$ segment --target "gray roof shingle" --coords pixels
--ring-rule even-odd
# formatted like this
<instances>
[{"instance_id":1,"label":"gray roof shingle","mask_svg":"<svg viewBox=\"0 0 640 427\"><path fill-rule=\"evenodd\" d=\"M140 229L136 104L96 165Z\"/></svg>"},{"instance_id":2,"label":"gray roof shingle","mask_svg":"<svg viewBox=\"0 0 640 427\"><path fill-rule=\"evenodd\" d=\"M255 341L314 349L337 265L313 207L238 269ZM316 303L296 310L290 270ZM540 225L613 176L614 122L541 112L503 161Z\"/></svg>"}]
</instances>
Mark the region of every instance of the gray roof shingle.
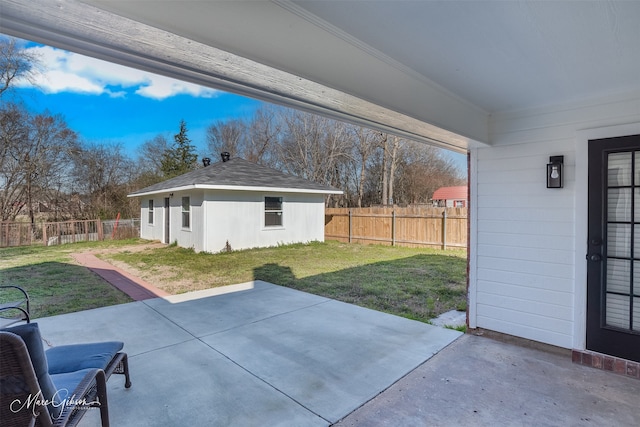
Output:
<instances>
[{"instance_id":1,"label":"gray roof shingle","mask_svg":"<svg viewBox=\"0 0 640 427\"><path fill-rule=\"evenodd\" d=\"M232 189L230 187L240 190L253 190L286 189L291 192L306 193L341 194L341 190L320 184L301 178L283 173L275 169L259 165L240 158L232 158L225 162L219 162L144 188L131 193L129 197L193 188L207 188L214 189L219 188Z\"/></svg>"}]
</instances>

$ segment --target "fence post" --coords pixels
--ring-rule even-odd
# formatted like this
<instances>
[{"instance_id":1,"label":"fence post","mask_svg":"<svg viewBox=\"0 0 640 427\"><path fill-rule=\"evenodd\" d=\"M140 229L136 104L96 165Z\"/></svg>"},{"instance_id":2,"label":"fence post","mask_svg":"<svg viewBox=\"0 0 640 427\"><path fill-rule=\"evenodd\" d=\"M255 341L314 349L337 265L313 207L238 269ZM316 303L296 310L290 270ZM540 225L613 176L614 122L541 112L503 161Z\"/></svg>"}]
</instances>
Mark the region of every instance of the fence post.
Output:
<instances>
[{"instance_id":1,"label":"fence post","mask_svg":"<svg viewBox=\"0 0 640 427\"><path fill-rule=\"evenodd\" d=\"M446 240L447 228L446 226L447 222L447 213L446 208L445 206L443 213L443 222L442 233L443 237L442 238L443 246L443 250L446 249L446 244L447 244Z\"/></svg>"},{"instance_id":2,"label":"fence post","mask_svg":"<svg viewBox=\"0 0 640 427\"><path fill-rule=\"evenodd\" d=\"M394 208L392 211L392 246L395 246L396 236L396 212Z\"/></svg>"},{"instance_id":3,"label":"fence post","mask_svg":"<svg viewBox=\"0 0 640 427\"><path fill-rule=\"evenodd\" d=\"M352 211L353 210L349 209L348 214L348 243L351 243L352 241Z\"/></svg>"},{"instance_id":4,"label":"fence post","mask_svg":"<svg viewBox=\"0 0 640 427\"><path fill-rule=\"evenodd\" d=\"M43 228L43 240L44 246L48 246L47 229L47 223L43 223L42 230Z\"/></svg>"},{"instance_id":5,"label":"fence post","mask_svg":"<svg viewBox=\"0 0 640 427\"><path fill-rule=\"evenodd\" d=\"M99 218L97 219L98 239L99 241L103 241L104 239L104 232L102 224L100 219Z\"/></svg>"}]
</instances>

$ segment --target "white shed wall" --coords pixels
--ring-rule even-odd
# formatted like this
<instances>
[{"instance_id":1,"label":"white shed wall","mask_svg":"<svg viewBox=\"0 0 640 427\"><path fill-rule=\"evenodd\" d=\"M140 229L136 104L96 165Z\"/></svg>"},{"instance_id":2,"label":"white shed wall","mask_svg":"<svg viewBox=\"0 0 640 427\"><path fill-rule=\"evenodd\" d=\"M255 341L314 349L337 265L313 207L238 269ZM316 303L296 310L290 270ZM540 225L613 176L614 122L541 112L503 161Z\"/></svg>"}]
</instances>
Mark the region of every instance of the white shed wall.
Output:
<instances>
[{"instance_id":1,"label":"white shed wall","mask_svg":"<svg viewBox=\"0 0 640 427\"><path fill-rule=\"evenodd\" d=\"M576 168L586 171L586 143L579 138L580 130L640 122L640 94L557 108L500 115L493 119L493 146L473 149L471 177L472 193L472 224L470 274L470 326L489 329L567 348L584 348L583 328L579 323L585 322L584 305L586 298L585 263L580 261L586 255L586 208L582 202L586 197L586 175L576 180ZM564 155L564 189L546 189L546 165L551 155Z\"/></svg>"},{"instance_id":2,"label":"white shed wall","mask_svg":"<svg viewBox=\"0 0 640 427\"><path fill-rule=\"evenodd\" d=\"M147 197L141 199L140 236L141 238L151 240L163 240L164 224L164 197L156 197L151 198ZM154 213L153 224L149 224L148 219L149 210L148 207L150 198L154 201Z\"/></svg>"},{"instance_id":3,"label":"white shed wall","mask_svg":"<svg viewBox=\"0 0 640 427\"><path fill-rule=\"evenodd\" d=\"M178 246L188 248L192 248L197 252L204 250L203 246L204 236L203 219L204 213L203 202L205 193L201 190L175 192L170 201L171 210L170 215L171 220L170 243L177 241ZM191 211L190 228L182 228L182 197L190 197Z\"/></svg>"},{"instance_id":4,"label":"white shed wall","mask_svg":"<svg viewBox=\"0 0 640 427\"><path fill-rule=\"evenodd\" d=\"M317 241L324 241L324 195L284 193L264 193L239 191L235 192L227 191L211 191L206 194L205 232L207 236L202 250L213 253L222 251L226 247L227 240L233 250L260 247L265 247L291 243ZM264 227L264 200L265 196L283 197L283 227Z\"/></svg>"}]
</instances>

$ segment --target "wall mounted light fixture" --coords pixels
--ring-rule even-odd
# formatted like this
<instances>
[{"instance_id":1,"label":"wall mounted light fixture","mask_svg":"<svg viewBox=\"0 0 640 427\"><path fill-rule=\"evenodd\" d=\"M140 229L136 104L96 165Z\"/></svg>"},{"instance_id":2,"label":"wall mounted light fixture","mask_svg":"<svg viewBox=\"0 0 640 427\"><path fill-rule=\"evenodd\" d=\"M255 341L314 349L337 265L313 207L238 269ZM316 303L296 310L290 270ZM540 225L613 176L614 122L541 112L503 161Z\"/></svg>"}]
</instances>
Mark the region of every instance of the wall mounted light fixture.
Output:
<instances>
[{"instance_id":1,"label":"wall mounted light fixture","mask_svg":"<svg viewBox=\"0 0 640 427\"><path fill-rule=\"evenodd\" d=\"M564 156L550 156L549 162L547 165L547 188L563 188L563 166Z\"/></svg>"}]
</instances>

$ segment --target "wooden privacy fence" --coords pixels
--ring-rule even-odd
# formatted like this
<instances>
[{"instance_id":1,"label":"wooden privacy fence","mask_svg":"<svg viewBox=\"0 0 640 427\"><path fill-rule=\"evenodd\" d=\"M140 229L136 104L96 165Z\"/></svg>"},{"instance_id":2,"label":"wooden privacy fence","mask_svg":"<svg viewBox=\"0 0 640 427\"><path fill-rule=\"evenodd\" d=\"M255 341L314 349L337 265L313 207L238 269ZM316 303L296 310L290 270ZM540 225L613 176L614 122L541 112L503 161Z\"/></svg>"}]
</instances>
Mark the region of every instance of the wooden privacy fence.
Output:
<instances>
[{"instance_id":1,"label":"wooden privacy fence","mask_svg":"<svg viewBox=\"0 0 640 427\"><path fill-rule=\"evenodd\" d=\"M467 208L447 208L421 207L383 207L361 208L325 208L325 238L334 239L345 242L370 243L416 247L459 248L467 248Z\"/></svg>"},{"instance_id":2,"label":"wooden privacy fence","mask_svg":"<svg viewBox=\"0 0 640 427\"><path fill-rule=\"evenodd\" d=\"M0 222L0 247L19 246L36 244L53 245L86 241L101 241L107 239L121 239L139 236L140 219L112 220L76 220L59 222L37 223L33 224L24 222Z\"/></svg>"}]
</instances>

